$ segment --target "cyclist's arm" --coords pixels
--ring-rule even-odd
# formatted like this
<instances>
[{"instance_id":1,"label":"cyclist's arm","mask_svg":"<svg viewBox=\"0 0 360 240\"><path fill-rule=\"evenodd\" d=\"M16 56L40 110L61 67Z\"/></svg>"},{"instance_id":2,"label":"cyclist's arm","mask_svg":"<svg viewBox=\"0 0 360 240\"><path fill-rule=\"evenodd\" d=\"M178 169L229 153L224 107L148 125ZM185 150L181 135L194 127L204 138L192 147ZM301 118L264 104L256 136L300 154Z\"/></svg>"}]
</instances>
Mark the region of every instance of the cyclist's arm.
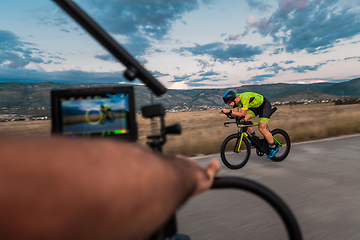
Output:
<instances>
[{"instance_id":1,"label":"cyclist's arm","mask_svg":"<svg viewBox=\"0 0 360 240\"><path fill-rule=\"evenodd\" d=\"M241 108L237 107L233 109L222 109L221 108L220 113L228 114L231 113L231 115L239 117L245 116L247 112L247 110L239 109Z\"/></svg>"},{"instance_id":2,"label":"cyclist's arm","mask_svg":"<svg viewBox=\"0 0 360 240\"><path fill-rule=\"evenodd\" d=\"M238 107L234 109L233 109L231 114L235 116L240 117L245 116L247 112L247 110L244 110Z\"/></svg>"},{"instance_id":3,"label":"cyclist's arm","mask_svg":"<svg viewBox=\"0 0 360 240\"><path fill-rule=\"evenodd\" d=\"M150 234L165 222L171 215L189 196L202 192L211 186L214 176L220 167L218 161L212 161L206 169L189 159L175 158L166 158L128 143L121 143L107 140L50 138L28 139L0 139L0 229L3 239L141 239Z\"/></svg>"}]
</instances>

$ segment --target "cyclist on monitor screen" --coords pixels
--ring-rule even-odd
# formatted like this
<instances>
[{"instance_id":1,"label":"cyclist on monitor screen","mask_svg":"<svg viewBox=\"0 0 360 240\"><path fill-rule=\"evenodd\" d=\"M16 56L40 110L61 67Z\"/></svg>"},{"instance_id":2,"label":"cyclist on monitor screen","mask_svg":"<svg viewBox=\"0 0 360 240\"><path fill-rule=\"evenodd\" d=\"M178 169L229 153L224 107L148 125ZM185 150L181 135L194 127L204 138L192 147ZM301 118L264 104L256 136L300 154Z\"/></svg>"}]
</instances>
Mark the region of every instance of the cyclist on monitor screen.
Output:
<instances>
[{"instance_id":1,"label":"cyclist on monitor screen","mask_svg":"<svg viewBox=\"0 0 360 240\"><path fill-rule=\"evenodd\" d=\"M240 117L244 116L244 121L248 121L254 117L259 116L259 123L258 128L268 142L271 149L269 154L268 154L267 158L273 158L279 150L276 146L272 135L267 128L268 123L270 118L271 110L271 103L263 96L259 94L252 92L245 92L240 94L236 94L232 91L228 91L224 93L223 98L224 102L234 109L221 109L220 113L226 114L230 114L234 116ZM247 127L251 135L256 134L252 127Z\"/></svg>"},{"instance_id":2,"label":"cyclist on monitor screen","mask_svg":"<svg viewBox=\"0 0 360 240\"><path fill-rule=\"evenodd\" d=\"M111 111L111 108L109 106L105 105L101 105L101 107L100 111L102 112L103 116L103 121L110 120L112 120L113 119L113 115Z\"/></svg>"}]
</instances>

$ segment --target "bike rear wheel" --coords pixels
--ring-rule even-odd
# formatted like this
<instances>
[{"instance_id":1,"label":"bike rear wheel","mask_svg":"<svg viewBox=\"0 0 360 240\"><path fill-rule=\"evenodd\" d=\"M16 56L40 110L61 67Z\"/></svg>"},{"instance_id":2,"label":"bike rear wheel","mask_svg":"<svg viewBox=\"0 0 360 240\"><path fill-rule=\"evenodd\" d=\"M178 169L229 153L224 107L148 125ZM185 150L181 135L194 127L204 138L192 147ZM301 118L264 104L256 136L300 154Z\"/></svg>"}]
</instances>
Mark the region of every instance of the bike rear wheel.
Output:
<instances>
[{"instance_id":1,"label":"bike rear wheel","mask_svg":"<svg viewBox=\"0 0 360 240\"><path fill-rule=\"evenodd\" d=\"M273 136L275 143L275 145L279 148L279 152L272 158L271 159L272 161L277 162L284 160L288 155L290 151L291 143L289 135L284 130L280 129L275 129L271 131L271 133Z\"/></svg>"},{"instance_id":2,"label":"bike rear wheel","mask_svg":"<svg viewBox=\"0 0 360 240\"><path fill-rule=\"evenodd\" d=\"M220 152L221 158L225 166L231 169L239 169L243 167L248 161L250 156L251 150L248 140L247 140L244 136L241 141L241 138L238 134L232 134L225 139L222 144ZM239 146L240 143L240 148Z\"/></svg>"}]
</instances>

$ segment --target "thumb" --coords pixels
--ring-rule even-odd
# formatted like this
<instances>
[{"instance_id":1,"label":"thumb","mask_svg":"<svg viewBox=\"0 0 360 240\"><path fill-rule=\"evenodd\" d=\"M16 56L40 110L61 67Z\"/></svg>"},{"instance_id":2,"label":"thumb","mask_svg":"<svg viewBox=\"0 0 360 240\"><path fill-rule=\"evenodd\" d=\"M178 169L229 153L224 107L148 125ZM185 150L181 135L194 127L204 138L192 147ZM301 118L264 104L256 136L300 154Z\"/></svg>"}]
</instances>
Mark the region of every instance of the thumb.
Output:
<instances>
[{"instance_id":1,"label":"thumb","mask_svg":"<svg viewBox=\"0 0 360 240\"><path fill-rule=\"evenodd\" d=\"M196 195L200 193L205 191L211 187L213 183L215 175L219 172L220 168L220 163L216 160L212 160L207 166L204 170L203 172L198 179L197 187L196 188L192 195Z\"/></svg>"},{"instance_id":2,"label":"thumb","mask_svg":"<svg viewBox=\"0 0 360 240\"><path fill-rule=\"evenodd\" d=\"M212 182L215 176L220 170L221 167L219 162L216 160L212 160L208 165L206 168L206 172L209 177L210 180L211 178Z\"/></svg>"}]
</instances>

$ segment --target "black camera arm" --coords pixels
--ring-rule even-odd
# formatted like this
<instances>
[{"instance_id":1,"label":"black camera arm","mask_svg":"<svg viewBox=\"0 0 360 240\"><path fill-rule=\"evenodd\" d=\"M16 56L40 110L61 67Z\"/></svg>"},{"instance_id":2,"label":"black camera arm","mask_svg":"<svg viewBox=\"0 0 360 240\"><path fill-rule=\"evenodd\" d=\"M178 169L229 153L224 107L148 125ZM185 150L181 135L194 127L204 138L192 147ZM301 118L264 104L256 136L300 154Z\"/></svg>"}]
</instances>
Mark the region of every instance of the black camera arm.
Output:
<instances>
[{"instance_id":1,"label":"black camera arm","mask_svg":"<svg viewBox=\"0 0 360 240\"><path fill-rule=\"evenodd\" d=\"M144 68L122 47L104 30L90 17L78 6L74 2L70 0L52 0L55 2L75 20L86 30L103 46L115 57L128 68L124 73L124 77L131 81L138 78L150 89L158 96L159 96L166 92L167 89L154 77Z\"/></svg>"}]
</instances>

